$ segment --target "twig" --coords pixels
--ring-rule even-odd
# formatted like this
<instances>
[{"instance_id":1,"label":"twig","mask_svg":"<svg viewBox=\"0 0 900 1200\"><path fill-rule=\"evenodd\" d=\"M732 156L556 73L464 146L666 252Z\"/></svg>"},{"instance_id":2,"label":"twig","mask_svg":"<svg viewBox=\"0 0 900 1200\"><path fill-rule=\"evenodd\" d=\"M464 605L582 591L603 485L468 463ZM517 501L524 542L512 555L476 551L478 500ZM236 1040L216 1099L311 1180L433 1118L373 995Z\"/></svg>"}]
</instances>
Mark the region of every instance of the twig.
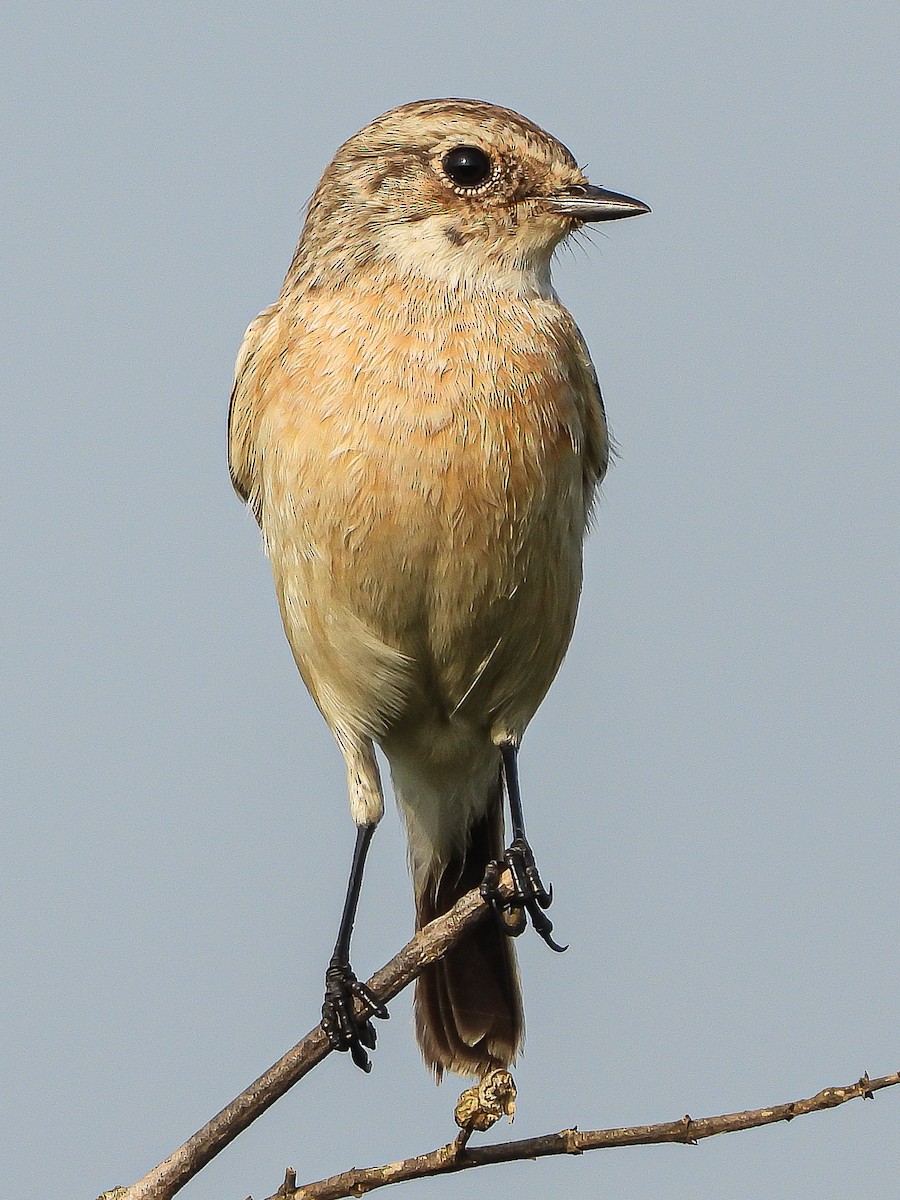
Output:
<instances>
[{"instance_id":1,"label":"twig","mask_svg":"<svg viewBox=\"0 0 900 1200\"><path fill-rule=\"evenodd\" d=\"M295 1046L179 1148L140 1180L127 1188L114 1190L118 1200L169 1200L228 1144L332 1051L320 1026L316 1026ZM459 900L451 910L425 927L392 959L368 980L368 986L380 1001L389 1001L410 983L427 965L440 959L470 930L486 917L489 911L478 890L474 889ZM501 891L511 892L508 874L501 882Z\"/></svg>"},{"instance_id":2,"label":"twig","mask_svg":"<svg viewBox=\"0 0 900 1200\"><path fill-rule=\"evenodd\" d=\"M318 1200L359 1195L387 1183L462 1170L475 1166L561 1154L579 1154L587 1150L664 1142L692 1143L713 1135L768 1124L836 1106L857 1097L871 1098L876 1090L900 1083L900 1073L871 1080L866 1076L850 1087L825 1089L812 1098L769 1108L694 1120L688 1117L665 1124L596 1131L567 1130L524 1140L470 1148L467 1131L447 1145L421 1156L379 1167L356 1169L297 1189L295 1175L289 1171L277 1195L278 1200ZM170 1200L182 1187L257 1118L332 1051L320 1026L315 1028L177 1150L135 1184L103 1194L116 1200ZM376 997L387 1002L404 989L427 965L440 959L468 932L487 916L489 910L476 888L460 899L451 911L429 924L367 982ZM511 891L508 874L501 881L501 893Z\"/></svg>"},{"instance_id":3,"label":"twig","mask_svg":"<svg viewBox=\"0 0 900 1200\"><path fill-rule=\"evenodd\" d=\"M660 1124L592 1131L580 1131L574 1128L532 1138L472 1148L459 1138L426 1154L377 1167L353 1169L326 1179L295 1188L286 1187L287 1180L296 1178L293 1172L271 1200L339 1200L344 1197L357 1197L379 1187L412 1179L451 1173L485 1165L564 1154L580 1154L589 1150L672 1142L692 1145L711 1136L757 1127L838 1106L856 1098L873 1098L876 1090L900 1084L900 1072L871 1080L866 1073L858 1082L845 1087L826 1088L813 1097L771 1107L697 1119L686 1116L676 1121Z\"/></svg>"}]
</instances>

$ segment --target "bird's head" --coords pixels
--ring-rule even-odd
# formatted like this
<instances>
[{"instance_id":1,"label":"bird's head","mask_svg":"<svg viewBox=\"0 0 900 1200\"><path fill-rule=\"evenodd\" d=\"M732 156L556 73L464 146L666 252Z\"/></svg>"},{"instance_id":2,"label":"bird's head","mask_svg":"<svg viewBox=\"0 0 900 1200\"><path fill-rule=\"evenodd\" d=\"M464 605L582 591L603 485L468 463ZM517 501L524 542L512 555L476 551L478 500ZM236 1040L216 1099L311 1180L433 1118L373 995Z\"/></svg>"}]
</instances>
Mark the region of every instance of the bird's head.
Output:
<instances>
[{"instance_id":1,"label":"bird's head","mask_svg":"<svg viewBox=\"0 0 900 1200\"><path fill-rule=\"evenodd\" d=\"M419 276L453 286L536 291L548 291L550 259L558 243L585 223L616 219L650 211L642 202L590 184L567 147L528 120L509 110L475 100L445 99L413 102L382 115L347 141L329 164L311 200L307 221L288 281L335 282L362 270L375 275Z\"/></svg>"}]
</instances>

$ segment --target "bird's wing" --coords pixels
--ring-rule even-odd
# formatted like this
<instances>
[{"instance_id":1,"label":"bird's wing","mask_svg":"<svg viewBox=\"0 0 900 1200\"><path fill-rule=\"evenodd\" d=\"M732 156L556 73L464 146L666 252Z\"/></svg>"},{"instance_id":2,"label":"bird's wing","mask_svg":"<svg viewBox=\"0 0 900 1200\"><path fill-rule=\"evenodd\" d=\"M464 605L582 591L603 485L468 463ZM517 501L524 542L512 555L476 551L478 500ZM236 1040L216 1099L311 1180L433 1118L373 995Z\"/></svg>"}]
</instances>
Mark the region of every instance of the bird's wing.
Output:
<instances>
[{"instance_id":1,"label":"bird's wing","mask_svg":"<svg viewBox=\"0 0 900 1200\"><path fill-rule=\"evenodd\" d=\"M267 356L259 352L270 342L275 330L277 306L273 305L262 312L247 328L236 362L234 383L231 396L228 421L228 458L231 481L238 495L250 505L259 523L261 519L261 494L258 473L258 450L256 433L263 402L265 371L261 369Z\"/></svg>"},{"instance_id":2,"label":"bird's wing","mask_svg":"<svg viewBox=\"0 0 900 1200\"><path fill-rule=\"evenodd\" d=\"M592 492L605 476L609 463L612 450L604 405L596 372L584 339L576 327L573 358L575 389L582 402L582 416L585 431L584 472L586 490Z\"/></svg>"}]
</instances>

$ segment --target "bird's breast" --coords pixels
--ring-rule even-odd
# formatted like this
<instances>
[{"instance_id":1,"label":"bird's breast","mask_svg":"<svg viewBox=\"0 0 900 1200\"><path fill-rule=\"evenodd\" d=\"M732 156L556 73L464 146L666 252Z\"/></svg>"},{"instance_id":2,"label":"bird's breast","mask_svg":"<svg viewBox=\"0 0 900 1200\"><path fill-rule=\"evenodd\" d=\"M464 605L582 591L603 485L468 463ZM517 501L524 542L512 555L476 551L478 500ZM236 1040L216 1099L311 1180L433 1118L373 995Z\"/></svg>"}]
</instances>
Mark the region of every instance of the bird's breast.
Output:
<instances>
[{"instance_id":1,"label":"bird's breast","mask_svg":"<svg viewBox=\"0 0 900 1200\"><path fill-rule=\"evenodd\" d=\"M526 644L548 646L541 672L554 674L569 638L580 582L580 552L586 516L582 458L585 433L581 397L573 383L567 314L550 301L505 303L502 296L435 297L395 286L373 296L367 292L303 298L280 337L280 387L268 400L260 428L264 529L276 576L301 578L307 605L348 609L373 633L438 679L447 704L457 705L477 672L490 675L489 656L498 661Z\"/></svg>"}]
</instances>

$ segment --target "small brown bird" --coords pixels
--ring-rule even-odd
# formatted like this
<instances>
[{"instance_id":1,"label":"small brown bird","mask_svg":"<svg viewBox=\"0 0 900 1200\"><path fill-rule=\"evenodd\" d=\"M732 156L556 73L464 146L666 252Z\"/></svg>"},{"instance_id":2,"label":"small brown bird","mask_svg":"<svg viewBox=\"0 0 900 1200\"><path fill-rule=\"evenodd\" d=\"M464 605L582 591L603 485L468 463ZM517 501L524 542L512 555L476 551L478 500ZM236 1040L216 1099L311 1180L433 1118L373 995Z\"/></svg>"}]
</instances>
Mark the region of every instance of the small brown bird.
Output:
<instances>
[{"instance_id":1,"label":"small brown bird","mask_svg":"<svg viewBox=\"0 0 900 1200\"><path fill-rule=\"evenodd\" d=\"M572 635L582 578L582 544L596 489L609 461L607 430L596 376L582 336L552 289L549 266L556 247L583 224L647 213L646 204L590 184L565 146L513 111L474 100L446 99L410 103L378 118L340 147L312 197L302 234L279 299L250 325L239 354L229 419L229 459L232 483L258 519L273 570L283 623L297 666L346 760L351 815L358 829L346 902L326 980L323 1026L331 1043L368 1071L376 1034L370 1018L388 1013L350 969L350 940L370 838L384 810L374 745L384 750L407 830L419 928L479 884L497 915L418 979L415 1023L424 1058L439 1079L445 1069L476 1076L514 1061L524 1035L521 996L509 935L520 933L528 917L552 948L549 900L525 836L516 765L522 735L556 674ZM500 899L495 884L508 864L517 890L512 902ZM502 800L506 790L513 840L504 853Z\"/></svg>"}]
</instances>

